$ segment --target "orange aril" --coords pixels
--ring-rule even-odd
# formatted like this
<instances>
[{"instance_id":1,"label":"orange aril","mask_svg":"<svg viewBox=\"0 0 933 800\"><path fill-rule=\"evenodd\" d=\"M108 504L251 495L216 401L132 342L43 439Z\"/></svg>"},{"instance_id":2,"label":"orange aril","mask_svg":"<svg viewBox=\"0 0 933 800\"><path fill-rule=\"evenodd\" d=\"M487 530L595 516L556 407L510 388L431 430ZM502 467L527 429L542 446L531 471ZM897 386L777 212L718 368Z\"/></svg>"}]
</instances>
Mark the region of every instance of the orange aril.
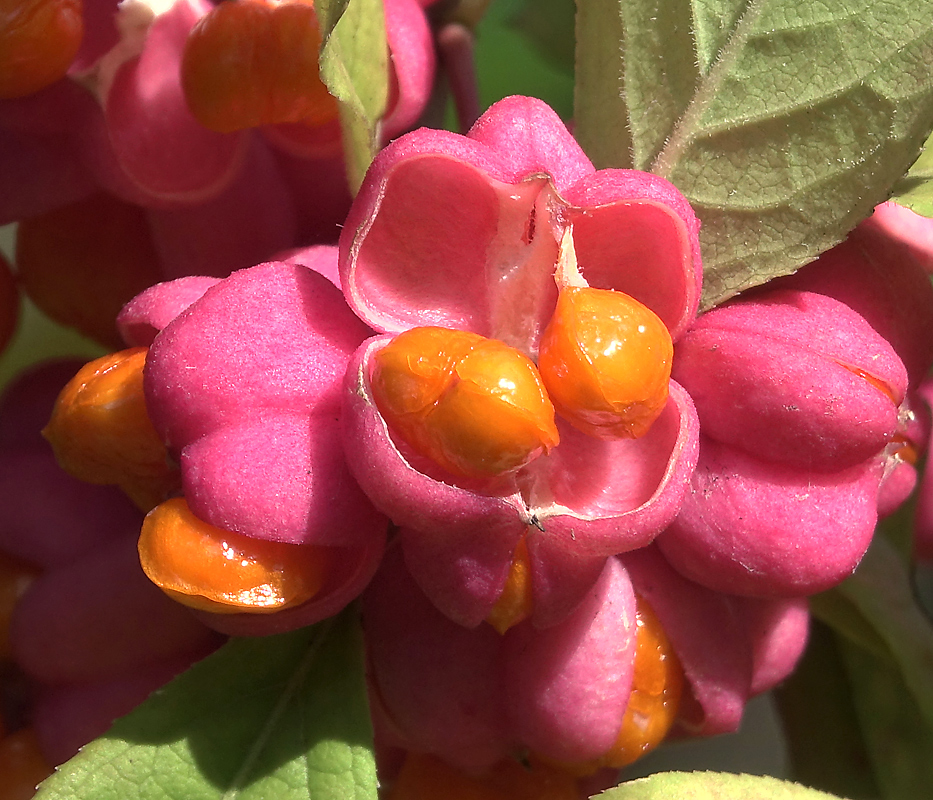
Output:
<instances>
[{"instance_id":1,"label":"orange aril","mask_svg":"<svg viewBox=\"0 0 933 800\"><path fill-rule=\"evenodd\" d=\"M64 77L79 49L83 35L82 0L0 0L0 99L22 97L38 91Z\"/></svg>"},{"instance_id":2,"label":"orange aril","mask_svg":"<svg viewBox=\"0 0 933 800\"><path fill-rule=\"evenodd\" d=\"M190 33L185 48L181 67L182 85L191 113L206 127L219 132L230 132L255 126L285 123L301 123L311 126L324 125L336 119L338 114L337 102L320 79L317 65L321 36L313 3L300 1L276 3L265 0L229 0L218 5L200 20Z\"/></svg>"},{"instance_id":3,"label":"orange aril","mask_svg":"<svg viewBox=\"0 0 933 800\"><path fill-rule=\"evenodd\" d=\"M486 620L501 634L530 616L533 610L533 600L531 582L531 571L526 539L523 535L514 551L509 573L503 591Z\"/></svg>"},{"instance_id":4,"label":"orange aril","mask_svg":"<svg viewBox=\"0 0 933 800\"><path fill-rule=\"evenodd\" d=\"M617 769L632 763L658 746L666 736L678 716L684 684L683 669L655 613L642 597L636 595L636 637L633 684L619 732L613 746L600 758L585 762L567 763L538 758L575 776L580 777L591 775L603 768Z\"/></svg>"},{"instance_id":5,"label":"orange aril","mask_svg":"<svg viewBox=\"0 0 933 800\"><path fill-rule=\"evenodd\" d=\"M683 690L684 680L683 669L655 613L643 598L638 597L636 616L636 650L632 691L617 739L610 751L601 758L600 766L617 768L630 764L650 751L663 741L676 719Z\"/></svg>"},{"instance_id":6,"label":"orange aril","mask_svg":"<svg viewBox=\"0 0 933 800\"><path fill-rule=\"evenodd\" d=\"M93 361L85 365L65 387L57 398L51 418L43 433L52 446L59 464L68 472L78 478L91 483L119 485L145 512L160 502L177 483L177 471L169 462L167 451L148 417L143 390L143 370L147 353L147 348L131 348Z\"/></svg>"},{"instance_id":7,"label":"orange aril","mask_svg":"<svg viewBox=\"0 0 933 800\"><path fill-rule=\"evenodd\" d=\"M10 734L0 739L0 800L28 800L34 796L37 785L54 771L52 766L47 763L41 752L37 738L32 728L25 728Z\"/></svg>"},{"instance_id":8,"label":"orange aril","mask_svg":"<svg viewBox=\"0 0 933 800\"><path fill-rule=\"evenodd\" d=\"M401 333L375 354L372 387L375 404L390 427L419 454L431 459L453 474L465 477L491 477L518 469L557 445L560 439L554 421L554 411L533 362L521 352L501 342L468 332L436 327L420 327Z\"/></svg>"},{"instance_id":9,"label":"orange aril","mask_svg":"<svg viewBox=\"0 0 933 800\"><path fill-rule=\"evenodd\" d=\"M540 341L538 365L541 376L558 414L584 433L600 438L636 438L645 434L663 410L667 400L673 349L670 335L664 323L646 306L624 293L610 290L568 286L561 290L556 309Z\"/></svg>"},{"instance_id":10,"label":"orange aril","mask_svg":"<svg viewBox=\"0 0 933 800\"><path fill-rule=\"evenodd\" d=\"M526 766L513 759L504 759L482 774L474 775L459 770L433 755L412 752L407 754L405 762L396 780L388 792L387 800L496 800L576 800L580 796L573 778L557 769L542 763Z\"/></svg>"},{"instance_id":11,"label":"orange aril","mask_svg":"<svg viewBox=\"0 0 933 800\"><path fill-rule=\"evenodd\" d=\"M142 568L152 582L177 601L192 608L219 613L269 613L300 605L315 596L324 584L329 563L329 552L327 548L261 540L213 526L195 516L183 498L172 498L153 509L144 520L138 546Z\"/></svg>"}]
</instances>

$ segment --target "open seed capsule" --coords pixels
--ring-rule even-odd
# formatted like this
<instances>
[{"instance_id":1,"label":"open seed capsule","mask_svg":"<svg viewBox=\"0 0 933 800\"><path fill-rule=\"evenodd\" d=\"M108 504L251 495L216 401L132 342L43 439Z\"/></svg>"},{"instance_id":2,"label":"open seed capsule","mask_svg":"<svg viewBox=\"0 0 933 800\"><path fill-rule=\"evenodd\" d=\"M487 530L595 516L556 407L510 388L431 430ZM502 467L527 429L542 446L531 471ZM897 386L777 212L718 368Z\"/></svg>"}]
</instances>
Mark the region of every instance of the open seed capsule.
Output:
<instances>
[{"instance_id":1,"label":"open seed capsule","mask_svg":"<svg viewBox=\"0 0 933 800\"><path fill-rule=\"evenodd\" d=\"M666 405L673 352L671 337L663 322L647 307L625 293L591 288L567 287L561 291L555 311L542 337L539 349L539 371L558 414L584 433L600 438L636 438L645 434Z\"/></svg>"},{"instance_id":2,"label":"open seed capsule","mask_svg":"<svg viewBox=\"0 0 933 800\"><path fill-rule=\"evenodd\" d=\"M376 405L390 427L417 452L462 477L492 477L520 468L558 444L559 436L554 423L554 411L534 364L523 353L498 341L467 332L434 327L422 327L403 332L375 355L372 388Z\"/></svg>"}]
</instances>

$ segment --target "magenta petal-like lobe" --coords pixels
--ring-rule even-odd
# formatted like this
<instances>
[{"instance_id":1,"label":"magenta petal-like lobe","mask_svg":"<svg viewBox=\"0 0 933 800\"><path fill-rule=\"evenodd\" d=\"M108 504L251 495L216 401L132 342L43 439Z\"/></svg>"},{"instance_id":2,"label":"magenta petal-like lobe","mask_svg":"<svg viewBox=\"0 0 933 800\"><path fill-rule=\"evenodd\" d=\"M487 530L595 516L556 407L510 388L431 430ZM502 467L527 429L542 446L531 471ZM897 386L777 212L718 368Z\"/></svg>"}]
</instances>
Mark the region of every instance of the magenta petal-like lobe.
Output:
<instances>
[{"instance_id":1,"label":"magenta petal-like lobe","mask_svg":"<svg viewBox=\"0 0 933 800\"><path fill-rule=\"evenodd\" d=\"M750 695L753 672L753 654L745 620L736 612L730 598L687 580L670 566L656 547L642 549L620 557L628 570L637 594L645 599L658 617L684 670L693 704L686 698L680 703L679 726L683 732L694 735L711 735L735 731L741 722L745 703Z\"/></svg>"},{"instance_id":2,"label":"magenta petal-like lobe","mask_svg":"<svg viewBox=\"0 0 933 800\"><path fill-rule=\"evenodd\" d=\"M670 562L688 578L722 592L764 597L808 595L825 590L851 574L869 545L877 518L877 496L882 464L873 461L836 473L821 473L760 461L736 449L702 437L699 462L677 519L656 541Z\"/></svg>"},{"instance_id":3,"label":"magenta petal-like lobe","mask_svg":"<svg viewBox=\"0 0 933 800\"><path fill-rule=\"evenodd\" d=\"M117 318L117 327L125 342L130 346L150 346L156 335L177 316L202 296L207 290L218 282L218 278L202 276L191 276L155 285L145 290L124 306Z\"/></svg>"},{"instance_id":4,"label":"magenta petal-like lobe","mask_svg":"<svg viewBox=\"0 0 933 800\"><path fill-rule=\"evenodd\" d=\"M906 392L907 375L894 350L857 314L834 299L813 293L776 291L761 298L725 306L704 315L677 345L673 375L691 392L705 435L762 458L810 470L837 471L859 464L877 454L893 436L898 424L898 405Z\"/></svg>"},{"instance_id":5,"label":"magenta petal-like lobe","mask_svg":"<svg viewBox=\"0 0 933 800\"><path fill-rule=\"evenodd\" d=\"M544 462L549 495L531 498L531 508L550 537L555 537L566 547L588 554L608 556L647 545L675 517L697 458L699 427L690 397L672 380L667 406L646 435L636 439L598 440L561 424L561 443Z\"/></svg>"},{"instance_id":6,"label":"magenta petal-like lobe","mask_svg":"<svg viewBox=\"0 0 933 800\"><path fill-rule=\"evenodd\" d=\"M387 524L350 476L344 460L338 419L332 416L274 412L264 412L206 434L182 449L181 465L185 497L195 515L217 527L268 540L299 544L351 546L363 542Z\"/></svg>"},{"instance_id":7,"label":"magenta petal-like lobe","mask_svg":"<svg viewBox=\"0 0 933 800\"><path fill-rule=\"evenodd\" d=\"M521 740L535 752L556 760L574 762L596 758L609 750L617 736L631 690L635 647L635 596L626 570L618 559L609 559L602 574L578 608L565 620L544 630L537 630L526 623L509 632L504 645L505 660L506 706L512 726Z\"/></svg>"},{"instance_id":8,"label":"magenta petal-like lobe","mask_svg":"<svg viewBox=\"0 0 933 800\"><path fill-rule=\"evenodd\" d=\"M578 266L591 287L622 291L643 303L660 317L676 341L695 318L700 298L702 270L698 236L699 223L688 202L670 183L651 174L629 170L602 170L587 176L561 194L571 206L568 217L572 225Z\"/></svg>"},{"instance_id":9,"label":"magenta petal-like lobe","mask_svg":"<svg viewBox=\"0 0 933 800\"><path fill-rule=\"evenodd\" d=\"M216 195L232 181L242 160L248 137L244 133L222 134L210 131L199 124L188 109L181 86L180 75L181 53L188 33L205 10L191 2L179 0L166 12L156 17L148 31L145 48L139 58L127 62L118 68L104 102L107 125L117 160L128 177L141 191L157 200L182 200L200 202Z\"/></svg>"},{"instance_id":10,"label":"magenta petal-like lobe","mask_svg":"<svg viewBox=\"0 0 933 800\"><path fill-rule=\"evenodd\" d=\"M418 589L405 570L398 547L387 551L383 566L363 596L363 622L367 637L372 693L392 724L407 738L408 748L439 754L455 765L469 769L480 769L495 763L507 753L510 745L501 704L501 683L498 654L501 638L490 625L471 630L457 625L439 612Z\"/></svg>"},{"instance_id":11,"label":"magenta petal-like lobe","mask_svg":"<svg viewBox=\"0 0 933 800\"><path fill-rule=\"evenodd\" d=\"M147 401L153 421L171 449L179 449L213 428L240 421L252 406L297 412L340 408L339 390L348 357L368 333L364 325L350 313L336 288L321 275L297 265L271 263L243 270L208 290L202 298L161 332L153 344L147 363L146 383Z\"/></svg>"}]
</instances>

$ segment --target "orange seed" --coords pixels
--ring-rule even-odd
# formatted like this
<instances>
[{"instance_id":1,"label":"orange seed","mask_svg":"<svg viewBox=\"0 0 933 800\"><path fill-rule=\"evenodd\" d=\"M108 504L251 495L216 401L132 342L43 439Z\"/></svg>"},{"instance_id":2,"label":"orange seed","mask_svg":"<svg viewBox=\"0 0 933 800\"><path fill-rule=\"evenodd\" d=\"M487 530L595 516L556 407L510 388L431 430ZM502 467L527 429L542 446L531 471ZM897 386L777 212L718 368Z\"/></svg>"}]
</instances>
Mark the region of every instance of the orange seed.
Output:
<instances>
[{"instance_id":1,"label":"orange seed","mask_svg":"<svg viewBox=\"0 0 933 800\"><path fill-rule=\"evenodd\" d=\"M517 470L558 444L559 436L554 421L554 411L534 364L521 352L501 342L472 333L436 327L418 327L400 334L375 355L372 388L376 405L386 421L416 452L435 461L450 472L463 477L490 477Z\"/></svg>"},{"instance_id":2,"label":"orange seed","mask_svg":"<svg viewBox=\"0 0 933 800\"><path fill-rule=\"evenodd\" d=\"M191 112L205 127L224 133L261 125L295 123L319 126L336 120L338 113L337 102L320 79L318 65L321 36L312 2L298 0L274 3L263 0L233 0L218 5L200 20L190 33L185 46L181 68L183 90Z\"/></svg>"},{"instance_id":3,"label":"orange seed","mask_svg":"<svg viewBox=\"0 0 933 800\"><path fill-rule=\"evenodd\" d=\"M621 292L583 287L565 287L560 294L555 311L542 337L539 349L539 371L558 414L584 433L603 439L640 437L646 433L666 405L673 352L671 337L663 322L642 303Z\"/></svg>"},{"instance_id":4,"label":"orange seed","mask_svg":"<svg viewBox=\"0 0 933 800\"><path fill-rule=\"evenodd\" d=\"M77 478L91 483L119 485L145 512L161 501L177 481L177 471L169 463L167 451L148 417L143 390L143 370L147 353L147 348L133 348L96 359L86 364L64 388L56 401L51 418L42 435L50 442L61 467Z\"/></svg>"},{"instance_id":5,"label":"orange seed","mask_svg":"<svg viewBox=\"0 0 933 800\"><path fill-rule=\"evenodd\" d=\"M300 605L315 596L324 584L328 566L329 552L326 548L267 541L250 537L210 525L194 515L183 498L174 498L161 504L151 511L144 520L138 546L141 565L148 578L176 601L193 608L216 613L269 613Z\"/></svg>"}]
</instances>

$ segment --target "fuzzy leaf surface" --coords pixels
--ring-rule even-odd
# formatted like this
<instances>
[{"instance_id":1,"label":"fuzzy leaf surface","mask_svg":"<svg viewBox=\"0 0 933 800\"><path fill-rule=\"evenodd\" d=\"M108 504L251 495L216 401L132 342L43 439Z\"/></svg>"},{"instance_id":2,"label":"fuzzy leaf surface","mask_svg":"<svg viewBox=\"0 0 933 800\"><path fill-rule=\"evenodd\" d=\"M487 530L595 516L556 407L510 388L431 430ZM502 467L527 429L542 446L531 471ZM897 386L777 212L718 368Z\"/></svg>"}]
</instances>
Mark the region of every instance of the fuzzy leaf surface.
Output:
<instances>
[{"instance_id":1,"label":"fuzzy leaf surface","mask_svg":"<svg viewBox=\"0 0 933 800\"><path fill-rule=\"evenodd\" d=\"M933 136L924 145L923 151L905 176L895 185L892 199L901 205L908 207L916 213L926 217L933 217Z\"/></svg>"},{"instance_id":2,"label":"fuzzy leaf surface","mask_svg":"<svg viewBox=\"0 0 933 800\"><path fill-rule=\"evenodd\" d=\"M740 291L795 270L838 242L888 194L916 157L933 124L933 0L897 4L884 0L835 0L831 3L801 3L796 0L577 0L580 15L595 17L592 24L581 27L578 16L576 130L582 144L598 167L634 167L667 177L685 193L703 222L704 308L714 306Z\"/></svg>"},{"instance_id":3,"label":"fuzzy leaf surface","mask_svg":"<svg viewBox=\"0 0 933 800\"><path fill-rule=\"evenodd\" d=\"M711 772L666 772L624 783L599 795L600 800L830 800L836 796L766 776L739 775Z\"/></svg>"},{"instance_id":4,"label":"fuzzy leaf surface","mask_svg":"<svg viewBox=\"0 0 933 800\"><path fill-rule=\"evenodd\" d=\"M41 785L36 800L259 800L266 798L289 800L376 800L376 779L364 678L361 633L356 615L350 610L337 618L291 633L272 637L235 639L157 692L131 714L117 721L106 736L93 741Z\"/></svg>"}]
</instances>

